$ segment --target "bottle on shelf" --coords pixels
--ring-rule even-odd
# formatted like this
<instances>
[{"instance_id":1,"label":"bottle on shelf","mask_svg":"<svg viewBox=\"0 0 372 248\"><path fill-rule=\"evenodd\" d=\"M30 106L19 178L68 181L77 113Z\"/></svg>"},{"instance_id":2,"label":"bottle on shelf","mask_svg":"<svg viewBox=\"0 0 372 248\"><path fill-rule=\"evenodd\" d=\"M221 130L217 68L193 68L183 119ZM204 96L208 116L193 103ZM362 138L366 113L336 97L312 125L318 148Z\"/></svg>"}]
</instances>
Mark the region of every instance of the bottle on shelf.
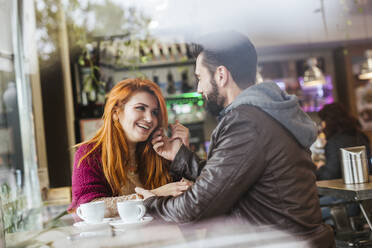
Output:
<instances>
[{"instance_id":1,"label":"bottle on shelf","mask_svg":"<svg viewBox=\"0 0 372 248\"><path fill-rule=\"evenodd\" d=\"M153 82L157 84L158 86L159 84L159 77L155 75L154 77L153 75Z\"/></svg>"},{"instance_id":2,"label":"bottle on shelf","mask_svg":"<svg viewBox=\"0 0 372 248\"><path fill-rule=\"evenodd\" d=\"M152 81L158 85L159 85L159 77L154 69L152 72Z\"/></svg>"},{"instance_id":3,"label":"bottle on shelf","mask_svg":"<svg viewBox=\"0 0 372 248\"><path fill-rule=\"evenodd\" d=\"M190 87L188 77L188 71L186 68L181 74L181 91L182 93L186 93L191 91L192 87Z\"/></svg>"},{"instance_id":4,"label":"bottle on shelf","mask_svg":"<svg viewBox=\"0 0 372 248\"><path fill-rule=\"evenodd\" d=\"M157 69L156 70L153 74L157 76L158 78L158 84L164 97L167 97L167 71L165 69L161 68Z\"/></svg>"},{"instance_id":5,"label":"bottle on shelf","mask_svg":"<svg viewBox=\"0 0 372 248\"><path fill-rule=\"evenodd\" d=\"M167 88L167 92L170 96L171 95L176 93L175 83L173 78L173 74L170 72L172 71L168 71L167 78L167 83L168 83Z\"/></svg>"},{"instance_id":6,"label":"bottle on shelf","mask_svg":"<svg viewBox=\"0 0 372 248\"><path fill-rule=\"evenodd\" d=\"M96 89L93 81L91 75L91 69L88 67L83 67L85 68L81 68L82 78L83 85L82 90L82 104L84 105L88 105L89 102L96 102L97 98Z\"/></svg>"},{"instance_id":7,"label":"bottle on shelf","mask_svg":"<svg viewBox=\"0 0 372 248\"><path fill-rule=\"evenodd\" d=\"M161 46L161 49L160 50L163 56L163 60L166 61L170 61L171 57L171 54L170 53L168 44L164 43L163 43L159 46Z\"/></svg>"},{"instance_id":8,"label":"bottle on shelf","mask_svg":"<svg viewBox=\"0 0 372 248\"><path fill-rule=\"evenodd\" d=\"M171 60L174 61L179 61L180 57L179 52L177 48L177 44L175 43L173 43L170 48Z\"/></svg>"},{"instance_id":9,"label":"bottle on shelf","mask_svg":"<svg viewBox=\"0 0 372 248\"><path fill-rule=\"evenodd\" d=\"M171 104L168 110L168 122L171 123L175 123L175 121L177 117L177 115L174 109L174 104Z\"/></svg>"},{"instance_id":10,"label":"bottle on shelf","mask_svg":"<svg viewBox=\"0 0 372 248\"><path fill-rule=\"evenodd\" d=\"M156 43L155 42L152 46L153 56L154 54L153 59L155 61L161 61L161 55L159 45Z\"/></svg>"},{"instance_id":11,"label":"bottle on shelf","mask_svg":"<svg viewBox=\"0 0 372 248\"><path fill-rule=\"evenodd\" d=\"M97 99L96 104L103 105L105 102L105 94L106 96L105 87L105 82L101 81L100 81L98 86L97 89Z\"/></svg>"},{"instance_id":12,"label":"bottle on shelf","mask_svg":"<svg viewBox=\"0 0 372 248\"><path fill-rule=\"evenodd\" d=\"M3 100L5 105L5 109L7 113L11 112L17 108L17 91L15 82L11 82L13 81L9 82L6 89L3 94Z\"/></svg>"},{"instance_id":13,"label":"bottle on shelf","mask_svg":"<svg viewBox=\"0 0 372 248\"><path fill-rule=\"evenodd\" d=\"M187 44L186 46L186 43L180 43L179 48L181 56L181 60L184 59L190 58L192 56L189 56Z\"/></svg>"}]
</instances>

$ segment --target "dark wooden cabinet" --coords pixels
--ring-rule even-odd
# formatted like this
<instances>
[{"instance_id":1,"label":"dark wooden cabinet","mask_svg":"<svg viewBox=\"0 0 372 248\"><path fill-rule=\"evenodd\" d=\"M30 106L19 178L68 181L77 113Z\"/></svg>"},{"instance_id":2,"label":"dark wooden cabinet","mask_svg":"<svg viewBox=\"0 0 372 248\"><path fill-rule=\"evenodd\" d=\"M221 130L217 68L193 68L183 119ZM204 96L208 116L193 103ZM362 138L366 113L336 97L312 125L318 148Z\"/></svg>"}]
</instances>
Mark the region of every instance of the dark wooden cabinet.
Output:
<instances>
[{"instance_id":1,"label":"dark wooden cabinet","mask_svg":"<svg viewBox=\"0 0 372 248\"><path fill-rule=\"evenodd\" d=\"M335 66L336 82L335 84L339 101L356 117L361 121L363 131L369 136L370 141L372 141L372 97L371 100L371 118L366 118L366 112L369 107L365 103L366 98L368 98L369 88L372 96L372 81L364 80L359 80L358 75L360 71L360 67L364 58L364 54L367 49L372 49L372 43L365 43L367 44L352 45L339 48L334 51L334 62Z\"/></svg>"}]
</instances>

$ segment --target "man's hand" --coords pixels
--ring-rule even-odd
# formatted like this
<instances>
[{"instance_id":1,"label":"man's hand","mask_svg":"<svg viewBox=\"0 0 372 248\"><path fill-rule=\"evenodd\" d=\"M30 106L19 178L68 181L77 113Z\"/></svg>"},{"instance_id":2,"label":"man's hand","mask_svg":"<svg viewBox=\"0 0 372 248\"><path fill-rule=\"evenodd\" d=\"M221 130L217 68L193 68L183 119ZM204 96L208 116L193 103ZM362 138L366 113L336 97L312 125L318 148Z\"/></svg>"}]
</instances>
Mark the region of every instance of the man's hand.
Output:
<instances>
[{"instance_id":1,"label":"man's hand","mask_svg":"<svg viewBox=\"0 0 372 248\"><path fill-rule=\"evenodd\" d=\"M175 123L176 124L170 124L172 135L171 140L176 139L181 139L183 144L187 147L189 147L189 129L182 125L182 123L181 125L177 119Z\"/></svg>"},{"instance_id":2,"label":"man's hand","mask_svg":"<svg viewBox=\"0 0 372 248\"><path fill-rule=\"evenodd\" d=\"M194 182L189 180L185 178L183 178L179 181L182 182L186 182L189 186L193 185Z\"/></svg>"},{"instance_id":3,"label":"man's hand","mask_svg":"<svg viewBox=\"0 0 372 248\"><path fill-rule=\"evenodd\" d=\"M182 181L170 183L167 184L152 190L150 191L153 193L158 196L177 196L181 194L189 188L192 184L190 181Z\"/></svg>"},{"instance_id":4,"label":"man's hand","mask_svg":"<svg viewBox=\"0 0 372 248\"><path fill-rule=\"evenodd\" d=\"M175 196L173 197L180 195L186 191L193 183L193 182L183 178L183 179L178 182L169 183L155 189L151 190L146 190L142 188L138 187L135 188L136 193L143 196L145 200L146 199L153 196Z\"/></svg>"},{"instance_id":5,"label":"man's hand","mask_svg":"<svg viewBox=\"0 0 372 248\"><path fill-rule=\"evenodd\" d=\"M186 127L181 124L176 119L176 123L170 125L172 133L172 137L167 137L164 133L162 129L159 129L154 132L152 140L152 144L154 149L159 155L168 160L173 161L173 160L177 153L183 143L187 147L189 147L189 131Z\"/></svg>"}]
</instances>

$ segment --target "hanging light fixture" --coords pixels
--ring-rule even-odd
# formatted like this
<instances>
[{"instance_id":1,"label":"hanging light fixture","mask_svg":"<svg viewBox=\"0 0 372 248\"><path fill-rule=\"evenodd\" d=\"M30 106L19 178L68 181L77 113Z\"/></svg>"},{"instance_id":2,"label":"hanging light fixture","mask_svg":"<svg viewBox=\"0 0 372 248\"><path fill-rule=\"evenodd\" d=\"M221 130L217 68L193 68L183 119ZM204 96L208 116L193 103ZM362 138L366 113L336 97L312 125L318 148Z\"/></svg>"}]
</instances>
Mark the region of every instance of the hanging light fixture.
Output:
<instances>
[{"instance_id":1,"label":"hanging light fixture","mask_svg":"<svg viewBox=\"0 0 372 248\"><path fill-rule=\"evenodd\" d=\"M359 79L362 80L367 80L372 79L372 50L366 50L365 53L365 59L363 63L362 62L362 67L359 75Z\"/></svg>"},{"instance_id":2,"label":"hanging light fixture","mask_svg":"<svg viewBox=\"0 0 372 248\"><path fill-rule=\"evenodd\" d=\"M305 72L304 75L304 86L310 87L315 86L321 85L325 84L325 78L320 68L318 67L317 66L317 59L314 57L312 57L307 60L307 63L309 67Z\"/></svg>"},{"instance_id":3,"label":"hanging light fixture","mask_svg":"<svg viewBox=\"0 0 372 248\"><path fill-rule=\"evenodd\" d=\"M363 63L362 63L360 72L358 78L361 80L370 80L371 83L372 81L372 51L371 49L367 49L364 53L365 57ZM365 35L366 40L368 40L368 22L366 12L364 8L361 8L363 15L363 20Z\"/></svg>"},{"instance_id":4,"label":"hanging light fixture","mask_svg":"<svg viewBox=\"0 0 372 248\"><path fill-rule=\"evenodd\" d=\"M303 84L301 84L305 87L312 87L321 86L325 84L326 84L325 76L321 70L317 65L317 60L315 57L311 57L307 59L308 70L307 68L304 73ZM326 20L326 15L324 4L324 0L319 0L320 2L320 8L315 10L314 9L314 13L321 13L322 17L322 20L326 36L327 38L328 36L328 28ZM309 47L310 45L310 36L309 38Z\"/></svg>"}]
</instances>

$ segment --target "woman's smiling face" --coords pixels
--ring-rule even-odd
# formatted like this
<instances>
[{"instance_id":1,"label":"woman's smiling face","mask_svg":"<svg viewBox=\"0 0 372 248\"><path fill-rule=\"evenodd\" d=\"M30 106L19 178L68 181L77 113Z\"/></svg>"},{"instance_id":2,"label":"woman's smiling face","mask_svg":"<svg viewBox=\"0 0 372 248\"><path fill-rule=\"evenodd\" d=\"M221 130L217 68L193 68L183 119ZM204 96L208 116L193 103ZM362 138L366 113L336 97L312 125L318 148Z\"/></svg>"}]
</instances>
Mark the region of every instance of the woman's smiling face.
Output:
<instances>
[{"instance_id":1,"label":"woman's smiling face","mask_svg":"<svg viewBox=\"0 0 372 248\"><path fill-rule=\"evenodd\" d=\"M130 145L134 145L140 142L146 141L152 133L158 126L159 110L159 105L156 97L150 93L145 91L138 91L133 94L129 100L120 110L117 116L120 123L126 136L127 140L130 144Z\"/></svg>"}]
</instances>

